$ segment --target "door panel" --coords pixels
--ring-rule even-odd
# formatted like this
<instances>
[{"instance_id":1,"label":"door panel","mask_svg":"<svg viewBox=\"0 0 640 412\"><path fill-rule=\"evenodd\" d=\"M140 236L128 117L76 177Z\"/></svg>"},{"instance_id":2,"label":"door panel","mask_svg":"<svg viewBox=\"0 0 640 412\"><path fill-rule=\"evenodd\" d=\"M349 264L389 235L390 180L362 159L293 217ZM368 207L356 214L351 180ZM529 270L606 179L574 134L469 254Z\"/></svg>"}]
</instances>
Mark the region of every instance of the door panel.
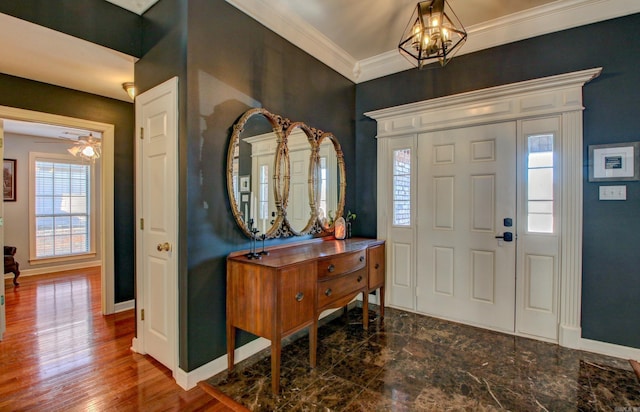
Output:
<instances>
[{"instance_id":1,"label":"door panel","mask_svg":"<svg viewBox=\"0 0 640 412\"><path fill-rule=\"evenodd\" d=\"M415 136L408 136L395 139L389 143L389 149L385 167L391 177L389 192L393 194L388 201L387 209L392 213L386 223L388 236L387 244L388 296L388 302L392 306L411 310L415 310L415 212L416 208L415 185L416 158L415 151Z\"/></svg>"},{"instance_id":2,"label":"door panel","mask_svg":"<svg viewBox=\"0 0 640 412\"><path fill-rule=\"evenodd\" d=\"M142 136L138 141L138 184L140 188L137 199L140 222L138 234L141 253L138 258L142 263L139 273L139 282L138 307L144 314L140 313L139 336L142 343L142 350L172 370L176 367L177 352L177 195L177 79L173 79L136 97L136 123L141 129Z\"/></svg>"},{"instance_id":3,"label":"door panel","mask_svg":"<svg viewBox=\"0 0 640 412\"><path fill-rule=\"evenodd\" d=\"M561 191L559 187L560 175L559 155L561 125L559 116L521 121L519 158L523 159L519 168L522 183L519 189L519 209L525 218L519 220L518 235L517 294L517 321L516 328L518 333L554 342L558 342L559 300L560 220ZM547 199L542 203L538 199ZM529 173L532 169L536 174ZM545 207L539 207L540 202Z\"/></svg>"},{"instance_id":4,"label":"door panel","mask_svg":"<svg viewBox=\"0 0 640 412\"><path fill-rule=\"evenodd\" d=\"M417 280L418 294L416 306L420 312L499 330L514 332L516 242L507 242L495 238L506 230L502 224L504 218L516 219L516 122L498 124L427 133L418 136L418 167L417 178L420 183L418 193Z\"/></svg>"}]
</instances>

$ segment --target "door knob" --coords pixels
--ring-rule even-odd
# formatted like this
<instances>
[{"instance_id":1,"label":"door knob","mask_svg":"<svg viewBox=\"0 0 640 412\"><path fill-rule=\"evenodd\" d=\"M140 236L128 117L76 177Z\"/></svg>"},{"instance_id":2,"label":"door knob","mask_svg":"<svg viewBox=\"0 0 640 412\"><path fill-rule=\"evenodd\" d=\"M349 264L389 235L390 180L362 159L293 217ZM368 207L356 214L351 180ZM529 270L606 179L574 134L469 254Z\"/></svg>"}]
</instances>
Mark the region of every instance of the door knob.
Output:
<instances>
[{"instance_id":1,"label":"door knob","mask_svg":"<svg viewBox=\"0 0 640 412\"><path fill-rule=\"evenodd\" d=\"M159 243L157 246L157 250L160 252L165 251L167 251L167 252L171 250L171 246L170 243L166 242L162 244Z\"/></svg>"},{"instance_id":2,"label":"door knob","mask_svg":"<svg viewBox=\"0 0 640 412\"><path fill-rule=\"evenodd\" d=\"M502 239L506 242L512 242L513 240L513 236L512 232L504 232L502 236L495 236L496 239Z\"/></svg>"}]
</instances>

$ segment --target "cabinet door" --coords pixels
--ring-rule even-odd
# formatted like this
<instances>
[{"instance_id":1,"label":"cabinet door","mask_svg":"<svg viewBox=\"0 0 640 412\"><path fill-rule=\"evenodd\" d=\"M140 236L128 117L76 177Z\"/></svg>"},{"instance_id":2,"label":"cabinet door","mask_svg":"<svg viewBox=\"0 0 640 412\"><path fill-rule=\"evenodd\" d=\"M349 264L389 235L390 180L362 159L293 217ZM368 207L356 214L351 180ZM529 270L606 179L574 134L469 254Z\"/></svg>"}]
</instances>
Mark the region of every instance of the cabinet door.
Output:
<instances>
[{"instance_id":1,"label":"cabinet door","mask_svg":"<svg viewBox=\"0 0 640 412\"><path fill-rule=\"evenodd\" d=\"M368 271L368 286L370 291L384 285L385 277L385 249L384 244L378 246L372 247L368 249L368 262L369 266Z\"/></svg>"},{"instance_id":2,"label":"cabinet door","mask_svg":"<svg viewBox=\"0 0 640 412\"><path fill-rule=\"evenodd\" d=\"M314 316L314 311L315 289L316 281L315 262L297 265L283 269L280 273L280 289L279 293L280 313L280 329L281 333L285 334L306 324L310 324Z\"/></svg>"}]
</instances>

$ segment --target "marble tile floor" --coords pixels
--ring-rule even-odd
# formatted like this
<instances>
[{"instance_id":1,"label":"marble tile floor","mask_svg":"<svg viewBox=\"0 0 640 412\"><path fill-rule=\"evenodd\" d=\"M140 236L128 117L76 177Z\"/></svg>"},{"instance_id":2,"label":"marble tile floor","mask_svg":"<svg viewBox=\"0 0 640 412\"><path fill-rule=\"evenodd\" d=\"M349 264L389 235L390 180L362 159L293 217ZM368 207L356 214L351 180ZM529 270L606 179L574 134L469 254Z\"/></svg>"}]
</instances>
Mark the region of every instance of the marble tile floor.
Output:
<instances>
[{"instance_id":1,"label":"marble tile floor","mask_svg":"<svg viewBox=\"0 0 640 412\"><path fill-rule=\"evenodd\" d=\"M275 397L271 392L270 351L266 349L238 364L232 373L223 372L209 379L208 383L253 411L441 411L450 410L485 411L500 410L523 411L593 411L640 412L640 383L627 360L563 348L556 345L486 330L393 309L386 308L384 320L377 319L377 306L370 310L370 330L362 330L361 308L356 306L345 315L328 317L319 327L318 364L314 370L308 366L308 340L306 330L296 334L283 343L281 375L281 393Z\"/></svg>"}]
</instances>

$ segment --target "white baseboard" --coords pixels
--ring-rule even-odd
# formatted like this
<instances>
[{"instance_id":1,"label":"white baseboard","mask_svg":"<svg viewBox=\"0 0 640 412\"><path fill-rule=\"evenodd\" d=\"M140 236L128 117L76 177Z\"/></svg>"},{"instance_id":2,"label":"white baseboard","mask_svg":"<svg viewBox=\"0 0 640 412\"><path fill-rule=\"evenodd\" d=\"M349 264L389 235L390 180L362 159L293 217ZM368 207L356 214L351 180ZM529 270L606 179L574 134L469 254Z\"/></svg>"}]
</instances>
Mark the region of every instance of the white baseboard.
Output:
<instances>
[{"instance_id":1,"label":"white baseboard","mask_svg":"<svg viewBox=\"0 0 640 412\"><path fill-rule=\"evenodd\" d=\"M114 307L114 313L117 313L129 310L135 308L135 301L133 298L132 300L116 303Z\"/></svg>"},{"instance_id":2,"label":"white baseboard","mask_svg":"<svg viewBox=\"0 0 640 412\"><path fill-rule=\"evenodd\" d=\"M26 269L22 269L19 276L18 280L25 277L48 274L66 271L91 268L92 267L101 266L102 262L99 260L84 262L72 263L61 265L32 268ZM5 274L5 279L13 279L14 274Z\"/></svg>"},{"instance_id":3,"label":"white baseboard","mask_svg":"<svg viewBox=\"0 0 640 412\"><path fill-rule=\"evenodd\" d=\"M227 369L227 356L226 354L190 372L186 372L179 368L173 375L178 385L184 389L188 390L196 386L198 382L208 379ZM234 353L234 357L235 363L240 362L266 348L270 347L271 341L264 338L259 338L236 349ZM342 310L342 308L328 309L320 314L319 319L326 317L337 311Z\"/></svg>"},{"instance_id":4,"label":"white baseboard","mask_svg":"<svg viewBox=\"0 0 640 412\"><path fill-rule=\"evenodd\" d=\"M640 360L640 349L598 341L582 338L580 344L580 349L586 351L592 352L604 355L611 356L623 359L629 359Z\"/></svg>"},{"instance_id":5,"label":"white baseboard","mask_svg":"<svg viewBox=\"0 0 640 412\"><path fill-rule=\"evenodd\" d=\"M227 369L227 356L226 354L190 372L186 372L179 368L174 374L174 378L179 386L186 390L191 389L196 386L198 382L208 379ZM271 345L271 341L263 338L259 338L236 349L234 355L236 363L248 358Z\"/></svg>"}]
</instances>

